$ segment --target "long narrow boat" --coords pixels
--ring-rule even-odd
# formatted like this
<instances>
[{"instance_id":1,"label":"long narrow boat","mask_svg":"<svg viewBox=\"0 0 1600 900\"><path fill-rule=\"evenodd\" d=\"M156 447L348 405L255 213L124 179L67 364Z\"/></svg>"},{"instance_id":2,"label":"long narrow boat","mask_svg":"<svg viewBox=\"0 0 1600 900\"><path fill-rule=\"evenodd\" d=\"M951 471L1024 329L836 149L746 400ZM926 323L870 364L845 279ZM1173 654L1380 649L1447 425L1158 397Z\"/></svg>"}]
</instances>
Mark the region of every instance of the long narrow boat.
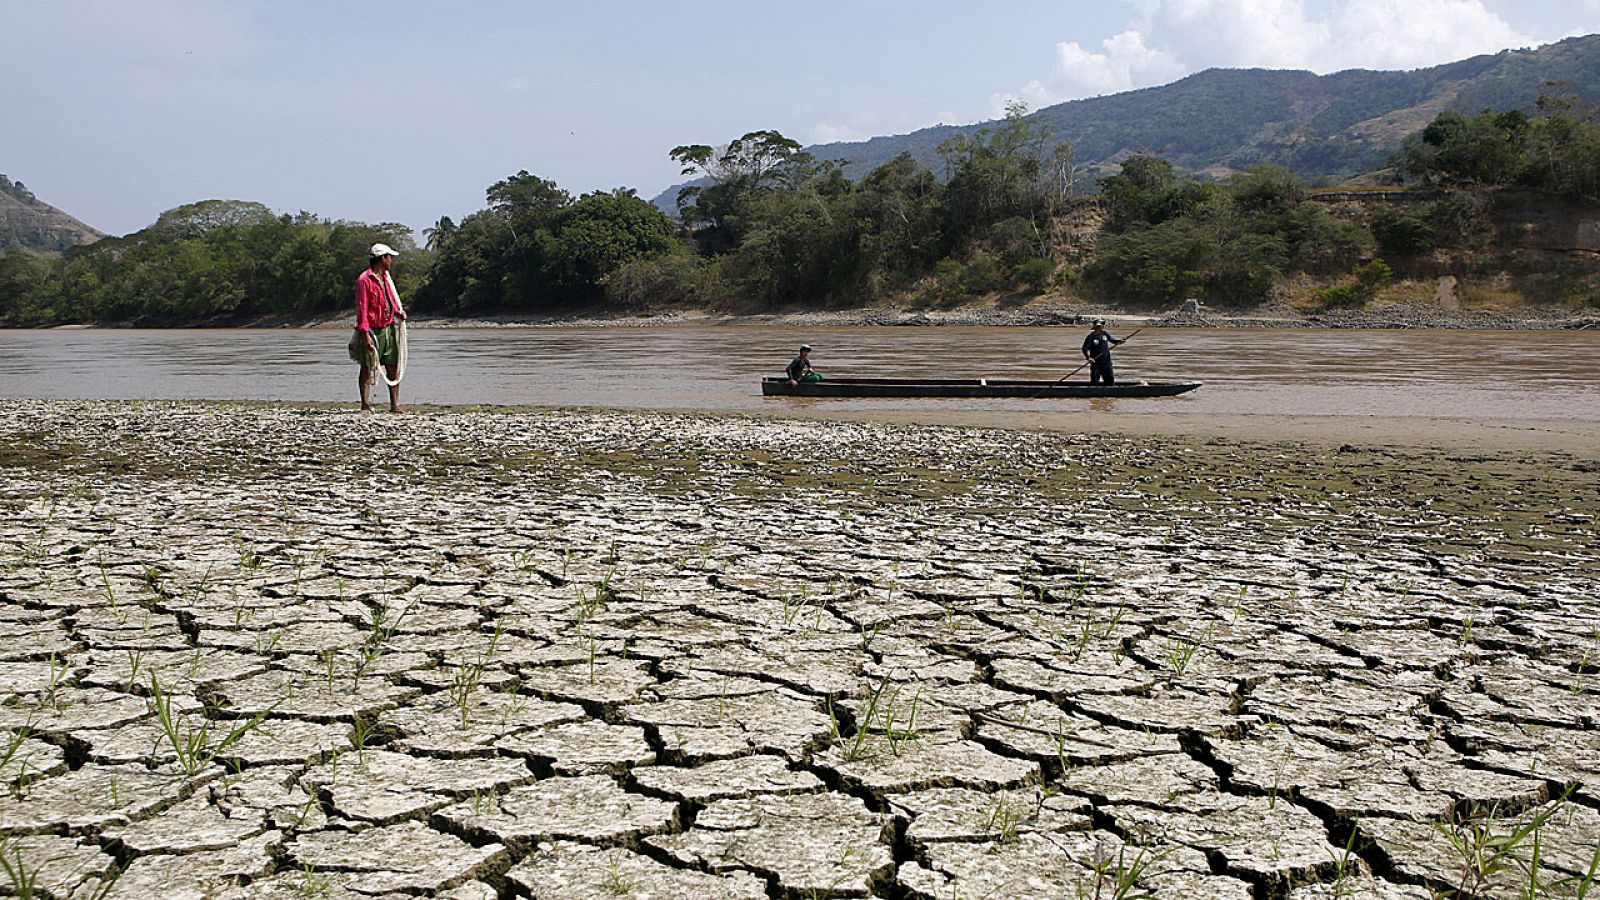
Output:
<instances>
[{"instance_id":1,"label":"long narrow boat","mask_svg":"<svg viewBox=\"0 0 1600 900\"><path fill-rule=\"evenodd\" d=\"M831 398L1098 398L1140 398L1178 395L1201 387L1199 382L1123 382L1112 385L1091 385L1085 382L1060 382L992 379L931 379L827 378L821 381L791 385L786 377L764 377L762 384L762 395Z\"/></svg>"}]
</instances>

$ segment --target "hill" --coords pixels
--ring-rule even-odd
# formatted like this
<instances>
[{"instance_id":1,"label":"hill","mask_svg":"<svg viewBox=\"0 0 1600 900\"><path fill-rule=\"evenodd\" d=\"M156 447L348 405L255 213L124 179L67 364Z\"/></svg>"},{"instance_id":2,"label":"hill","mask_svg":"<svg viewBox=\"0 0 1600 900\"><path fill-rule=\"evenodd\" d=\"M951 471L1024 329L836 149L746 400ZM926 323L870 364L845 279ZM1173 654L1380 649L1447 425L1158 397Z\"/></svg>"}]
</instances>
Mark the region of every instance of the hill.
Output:
<instances>
[{"instance_id":1,"label":"hill","mask_svg":"<svg viewBox=\"0 0 1600 900\"><path fill-rule=\"evenodd\" d=\"M19 181L15 182L0 174L0 255L17 249L45 253L59 253L76 246L92 243L102 238L104 234L60 210L39 200Z\"/></svg>"},{"instance_id":2,"label":"hill","mask_svg":"<svg viewBox=\"0 0 1600 900\"><path fill-rule=\"evenodd\" d=\"M1352 70L1321 76L1306 71L1209 69L1164 86L1057 104L1030 113L1029 120L1051 126L1057 138L1071 141L1085 182L1113 168L1122 159L1136 152L1156 152L1181 169L1221 177L1263 162L1286 166L1307 183L1332 183L1384 165L1402 140L1446 108L1474 114L1486 108L1532 110L1542 91L1564 92L1585 103L1600 103L1600 35L1588 35L1529 50L1512 50L1407 72ZM939 174L942 170L937 147L958 134L975 132L994 123L963 126L940 126L858 142L819 144L805 149L819 159L845 161L845 172L857 179L903 152ZM680 185L673 185L654 200L658 206L672 212Z\"/></svg>"}]
</instances>

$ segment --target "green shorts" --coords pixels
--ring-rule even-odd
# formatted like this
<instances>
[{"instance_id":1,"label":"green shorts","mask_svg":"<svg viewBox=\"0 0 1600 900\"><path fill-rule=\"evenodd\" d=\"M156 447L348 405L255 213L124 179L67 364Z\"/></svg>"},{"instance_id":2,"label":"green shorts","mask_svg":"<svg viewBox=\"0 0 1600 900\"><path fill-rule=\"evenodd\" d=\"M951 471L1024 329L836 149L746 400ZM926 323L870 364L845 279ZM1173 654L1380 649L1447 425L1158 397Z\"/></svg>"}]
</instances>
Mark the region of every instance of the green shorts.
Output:
<instances>
[{"instance_id":1,"label":"green shorts","mask_svg":"<svg viewBox=\"0 0 1600 900\"><path fill-rule=\"evenodd\" d=\"M392 324L371 331L376 349L376 357L374 361L372 351L367 348L362 332L356 331L353 335L348 347L349 356L354 361L370 368L374 363L389 366L397 364L399 352L396 326Z\"/></svg>"}]
</instances>

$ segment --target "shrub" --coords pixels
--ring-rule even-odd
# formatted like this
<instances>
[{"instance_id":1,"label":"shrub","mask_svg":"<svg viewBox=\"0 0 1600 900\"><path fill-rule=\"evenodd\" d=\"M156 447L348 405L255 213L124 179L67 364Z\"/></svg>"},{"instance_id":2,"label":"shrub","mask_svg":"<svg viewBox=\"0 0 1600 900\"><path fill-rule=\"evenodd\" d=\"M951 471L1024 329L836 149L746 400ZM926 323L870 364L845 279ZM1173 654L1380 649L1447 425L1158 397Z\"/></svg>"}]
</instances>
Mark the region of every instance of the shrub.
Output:
<instances>
[{"instance_id":1,"label":"shrub","mask_svg":"<svg viewBox=\"0 0 1600 900\"><path fill-rule=\"evenodd\" d=\"M1012 267L1011 272L1014 283L1031 292L1039 293L1048 288L1056 271L1056 265L1052 260L1035 257L1023 261Z\"/></svg>"},{"instance_id":2,"label":"shrub","mask_svg":"<svg viewBox=\"0 0 1600 900\"><path fill-rule=\"evenodd\" d=\"M1370 301L1372 295L1354 283L1343 283L1314 291L1314 296L1325 309L1349 309L1360 308Z\"/></svg>"},{"instance_id":3,"label":"shrub","mask_svg":"<svg viewBox=\"0 0 1600 900\"><path fill-rule=\"evenodd\" d=\"M1356 267L1353 272L1359 286L1370 293L1374 293L1379 286L1393 277L1393 269L1381 259L1374 259Z\"/></svg>"},{"instance_id":4,"label":"shrub","mask_svg":"<svg viewBox=\"0 0 1600 900\"><path fill-rule=\"evenodd\" d=\"M667 254L658 256L637 258L624 262L599 281L607 300L627 307L638 308L661 307L698 308L714 304L719 294L715 264L688 254Z\"/></svg>"},{"instance_id":5,"label":"shrub","mask_svg":"<svg viewBox=\"0 0 1600 900\"><path fill-rule=\"evenodd\" d=\"M1436 244L1434 227L1419 213L1387 211L1376 214L1370 227L1380 252L1392 257L1403 258L1415 257L1430 252Z\"/></svg>"},{"instance_id":6,"label":"shrub","mask_svg":"<svg viewBox=\"0 0 1600 900\"><path fill-rule=\"evenodd\" d=\"M975 253L962 269L961 286L966 294L980 294L1003 289L1008 286L1006 274L997 257L987 253Z\"/></svg>"},{"instance_id":7,"label":"shrub","mask_svg":"<svg viewBox=\"0 0 1600 900\"><path fill-rule=\"evenodd\" d=\"M1393 271L1382 259L1375 259L1358 266L1353 270L1354 282L1347 282L1317 290L1313 294L1325 309L1352 309L1366 306L1375 296L1378 288L1392 277Z\"/></svg>"}]
</instances>

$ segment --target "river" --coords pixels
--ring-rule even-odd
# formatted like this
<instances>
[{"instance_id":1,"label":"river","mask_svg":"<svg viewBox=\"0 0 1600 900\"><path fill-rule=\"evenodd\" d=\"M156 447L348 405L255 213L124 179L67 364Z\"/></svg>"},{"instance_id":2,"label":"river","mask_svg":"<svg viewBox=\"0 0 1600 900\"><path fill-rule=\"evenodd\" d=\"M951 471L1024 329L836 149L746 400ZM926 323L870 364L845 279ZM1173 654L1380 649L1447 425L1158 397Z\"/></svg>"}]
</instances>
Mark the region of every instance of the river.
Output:
<instances>
[{"instance_id":1,"label":"river","mask_svg":"<svg viewBox=\"0 0 1600 900\"><path fill-rule=\"evenodd\" d=\"M1078 366L1084 329L1073 327L861 327L665 326L657 327L413 328L404 393L406 403L606 407L768 413L835 411L855 416L925 414L930 421L958 421L967 412L1022 424L1051 425L1086 409L1123 414L1357 416L1600 421L1600 333L1589 331L1146 329L1114 353L1120 380L1198 380L1205 386L1181 397L1132 400L812 400L761 397L760 376L780 373L800 342L812 343L817 369L838 375L1057 378ZM345 354L347 331L336 329L145 330L61 329L0 332L0 398L354 400L356 370Z\"/></svg>"}]
</instances>

